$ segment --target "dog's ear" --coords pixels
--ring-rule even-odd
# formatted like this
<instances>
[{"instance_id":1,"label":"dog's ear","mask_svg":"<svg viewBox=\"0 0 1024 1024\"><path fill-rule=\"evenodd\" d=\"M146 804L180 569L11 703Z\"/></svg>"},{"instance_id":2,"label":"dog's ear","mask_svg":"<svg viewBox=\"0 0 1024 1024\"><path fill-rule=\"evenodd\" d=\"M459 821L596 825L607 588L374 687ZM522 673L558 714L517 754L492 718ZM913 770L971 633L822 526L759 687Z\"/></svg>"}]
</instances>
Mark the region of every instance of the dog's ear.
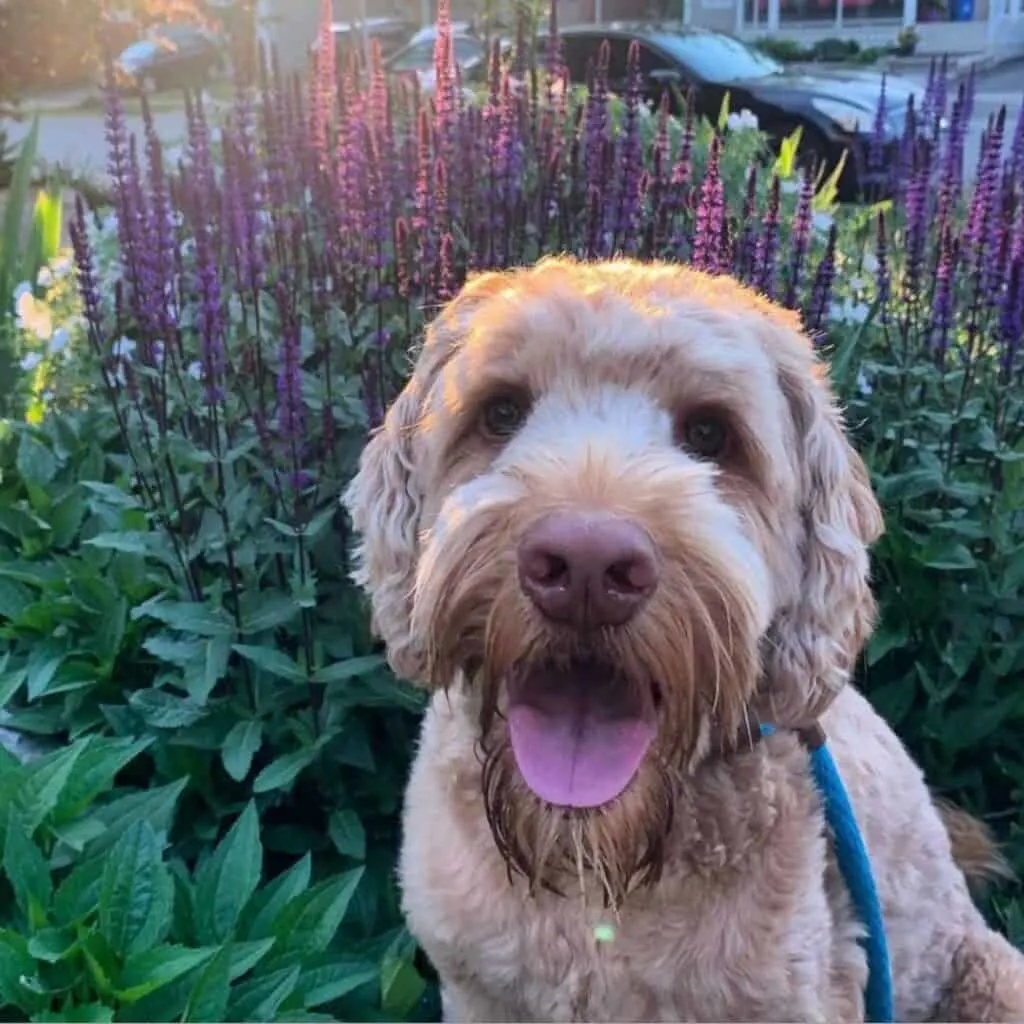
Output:
<instances>
[{"instance_id":1,"label":"dog's ear","mask_svg":"<svg viewBox=\"0 0 1024 1024\"><path fill-rule=\"evenodd\" d=\"M876 606L870 587L868 546L883 533L883 518L862 459L847 440L841 416L833 400L824 369L814 361L807 344L797 365L780 367L780 381L792 412L797 442L799 478L799 522L795 535L800 561L795 599L778 612L765 647L765 677L768 712L777 726L797 728L812 724L830 704L851 676L855 662L874 625Z\"/></svg>"},{"instance_id":2,"label":"dog's ear","mask_svg":"<svg viewBox=\"0 0 1024 1024\"><path fill-rule=\"evenodd\" d=\"M390 408L381 427L371 436L362 454L357 472L341 499L359 536L355 551L354 581L366 590L371 599L371 628L385 642L389 664L397 674L411 681L426 682L423 639L412 635L411 614L420 544L421 511L425 495L417 448L426 403L435 380L466 332L466 316L474 304L499 288L503 275L487 274L474 278L429 327L411 379Z\"/></svg>"}]
</instances>

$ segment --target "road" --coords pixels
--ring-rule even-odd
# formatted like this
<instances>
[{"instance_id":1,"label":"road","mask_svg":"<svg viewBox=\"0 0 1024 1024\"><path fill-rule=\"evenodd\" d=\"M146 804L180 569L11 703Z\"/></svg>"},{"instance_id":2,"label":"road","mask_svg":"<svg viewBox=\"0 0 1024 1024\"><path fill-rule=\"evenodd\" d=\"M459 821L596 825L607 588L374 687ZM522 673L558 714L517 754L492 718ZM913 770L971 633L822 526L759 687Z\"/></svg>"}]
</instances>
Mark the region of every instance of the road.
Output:
<instances>
[{"instance_id":1,"label":"road","mask_svg":"<svg viewBox=\"0 0 1024 1024\"><path fill-rule=\"evenodd\" d=\"M974 110L965 141L965 160L968 180L974 178L980 153L982 135L991 116L997 114L1001 106L1007 107L1007 122L1004 154L1008 151L1010 141L1024 97L1024 61L1015 61L979 75L977 79ZM924 85L927 78L927 69L914 74L904 72L903 76Z\"/></svg>"},{"instance_id":2,"label":"road","mask_svg":"<svg viewBox=\"0 0 1024 1024\"><path fill-rule=\"evenodd\" d=\"M92 174L102 174L106 163L106 148L101 114L95 111L60 111L41 114L39 156L49 164L59 164ZM966 155L969 176L973 177L980 147L981 136L989 117L1005 104L1011 117L1007 132L1012 132L1017 113L1024 98L1024 61L1018 61L979 76L974 114L967 138ZM177 146L185 139L185 114L180 110L161 110L155 116L158 133L168 146ZM129 128L141 134L142 126L141 116L133 115L128 118ZM927 73L923 70L903 75L923 84ZM15 127L14 140L26 131L27 126Z\"/></svg>"}]
</instances>

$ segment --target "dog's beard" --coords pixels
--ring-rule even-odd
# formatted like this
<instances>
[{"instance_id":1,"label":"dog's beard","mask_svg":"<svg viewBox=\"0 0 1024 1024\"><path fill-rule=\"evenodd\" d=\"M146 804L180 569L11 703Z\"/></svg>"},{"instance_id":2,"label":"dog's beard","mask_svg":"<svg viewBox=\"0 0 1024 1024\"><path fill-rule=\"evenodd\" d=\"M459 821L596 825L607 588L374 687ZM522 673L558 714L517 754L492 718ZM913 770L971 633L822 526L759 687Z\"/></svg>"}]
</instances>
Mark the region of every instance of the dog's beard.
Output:
<instances>
[{"instance_id":1,"label":"dog's beard","mask_svg":"<svg viewBox=\"0 0 1024 1024\"><path fill-rule=\"evenodd\" d=\"M747 709L758 675L758 626L742 580L731 580L711 559L667 562L657 594L630 624L589 634L554 628L542 620L518 589L511 545L503 544L499 521L490 528L477 524L472 543L449 545L442 566L431 559L418 600L421 634L427 637L428 677L442 686L463 678L478 714L483 806L496 844L512 873L524 875L533 890L544 888L566 895L577 887L587 896L596 889L606 903L617 908L631 890L658 880L666 860L679 795L696 760L716 747L724 750L742 740L749 727ZM525 771L512 737L516 702L544 703L544 693L568 700L595 700L587 714L652 721L652 738L622 789L600 804L574 806L539 795L538 772Z\"/></svg>"}]
</instances>

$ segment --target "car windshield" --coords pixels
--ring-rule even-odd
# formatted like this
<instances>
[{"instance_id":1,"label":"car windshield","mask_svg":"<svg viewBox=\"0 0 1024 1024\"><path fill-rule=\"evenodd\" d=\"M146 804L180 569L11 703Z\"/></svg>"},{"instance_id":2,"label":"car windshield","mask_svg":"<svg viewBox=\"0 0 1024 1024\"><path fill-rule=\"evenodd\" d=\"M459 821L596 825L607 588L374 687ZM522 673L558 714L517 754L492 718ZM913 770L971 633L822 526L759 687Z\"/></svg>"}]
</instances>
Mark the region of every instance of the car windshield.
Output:
<instances>
[{"instance_id":1,"label":"car windshield","mask_svg":"<svg viewBox=\"0 0 1024 1024\"><path fill-rule=\"evenodd\" d=\"M659 34L657 43L674 58L691 70L699 77L708 82L727 82L762 78L782 73L782 67L775 60L731 37L712 33L695 32L691 33L669 33Z\"/></svg>"},{"instance_id":2,"label":"car windshield","mask_svg":"<svg viewBox=\"0 0 1024 1024\"><path fill-rule=\"evenodd\" d=\"M414 45L395 57L390 66L391 71L416 71L433 68L434 59L434 42L425 40ZM478 59L482 56L483 48L479 42L463 37L454 37L453 46L455 62L461 65Z\"/></svg>"}]
</instances>

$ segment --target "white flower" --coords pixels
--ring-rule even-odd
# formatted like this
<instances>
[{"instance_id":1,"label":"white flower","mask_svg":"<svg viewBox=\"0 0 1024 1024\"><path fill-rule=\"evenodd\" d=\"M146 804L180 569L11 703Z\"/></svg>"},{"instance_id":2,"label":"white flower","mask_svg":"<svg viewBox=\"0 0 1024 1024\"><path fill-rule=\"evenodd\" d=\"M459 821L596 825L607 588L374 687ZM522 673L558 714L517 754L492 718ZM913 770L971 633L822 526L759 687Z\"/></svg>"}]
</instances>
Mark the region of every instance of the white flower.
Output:
<instances>
[{"instance_id":1,"label":"white flower","mask_svg":"<svg viewBox=\"0 0 1024 1024\"><path fill-rule=\"evenodd\" d=\"M54 280L53 272L49 266L44 266L40 268L37 277L37 284L40 288L47 289L53 284Z\"/></svg>"},{"instance_id":2,"label":"white flower","mask_svg":"<svg viewBox=\"0 0 1024 1024\"><path fill-rule=\"evenodd\" d=\"M65 277L71 272L73 264L70 256L60 256L51 261L50 268L55 279L59 280Z\"/></svg>"},{"instance_id":3,"label":"white flower","mask_svg":"<svg viewBox=\"0 0 1024 1024\"><path fill-rule=\"evenodd\" d=\"M29 287L28 291L22 290L18 296L15 305L17 327L21 330L35 334L40 341L48 341L53 332L52 316L48 306L37 301Z\"/></svg>"},{"instance_id":4,"label":"white flower","mask_svg":"<svg viewBox=\"0 0 1024 1024\"><path fill-rule=\"evenodd\" d=\"M851 324L861 324L865 322L871 309L866 303L843 300L837 303L833 302L830 311L830 319Z\"/></svg>"},{"instance_id":5,"label":"white flower","mask_svg":"<svg viewBox=\"0 0 1024 1024\"><path fill-rule=\"evenodd\" d=\"M873 391L873 387L862 368L858 373L856 384L861 395L866 397L871 395Z\"/></svg>"},{"instance_id":6,"label":"white flower","mask_svg":"<svg viewBox=\"0 0 1024 1024\"><path fill-rule=\"evenodd\" d=\"M833 216L825 212L818 212L813 214L812 219L812 224L814 231L821 235L827 235L831 228L833 221Z\"/></svg>"},{"instance_id":7,"label":"white flower","mask_svg":"<svg viewBox=\"0 0 1024 1024\"><path fill-rule=\"evenodd\" d=\"M49 343L48 347L50 354L57 354L63 351L66 347L70 339L68 330L63 326L55 329Z\"/></svg>"},{"instance_id":8,"label":"white flower","mask_svg":"<svg viewBox=\"0 0 1024 1024\"><path fill-rule=\"evenodd\" d=\"M131 359L134 354L136 346L135 341L125 336L123 336L112 344L112 356L119 361L123 361Z\"/></svg>"},{"instance_id":9,"label":"white flower","mask_svg":"<svg viewBox=\"0 0 1024 1024\"><path fill-rule=\"evenodd\" d=\"M748 109L744 108L737 113L730 113L727 117L727 126L730 131L738 131L751 130L755 131L759 129L759 122L757 116Z\"/></svg>"},{"instance_id":10,"label":"white flower","mask_svg":"<svg viewBox=\"0 0 1024 1024\"><path fill-rule=\"evenodd\" d=\"M872 252L865 252L863 256L863 269L870 274L875 274L878 269L878 262L876 254Z\"/></svg>"},{"instance_id":11,"label":"white flower","mask_svg":"<svg viewBox=\"0 0 1024 1024\"><path fill-rule=\"evenodd\" d=\"M23 371L29 372L37 368L42 363L42 355L37 352L29 352L20 360L20 366Z\"/></svg>"},{"instance_id":12,"label":"white flower","mask_svg":"<svg viewBox=\"0 0 1024 1024\"><path fill-rule=\"evenodd\" d=\"M203 368L201 363L197 361L192 361L186 369L186 373L193 379L197 381L201 381L203 377Z\"/></svg>"}]
</instances>

